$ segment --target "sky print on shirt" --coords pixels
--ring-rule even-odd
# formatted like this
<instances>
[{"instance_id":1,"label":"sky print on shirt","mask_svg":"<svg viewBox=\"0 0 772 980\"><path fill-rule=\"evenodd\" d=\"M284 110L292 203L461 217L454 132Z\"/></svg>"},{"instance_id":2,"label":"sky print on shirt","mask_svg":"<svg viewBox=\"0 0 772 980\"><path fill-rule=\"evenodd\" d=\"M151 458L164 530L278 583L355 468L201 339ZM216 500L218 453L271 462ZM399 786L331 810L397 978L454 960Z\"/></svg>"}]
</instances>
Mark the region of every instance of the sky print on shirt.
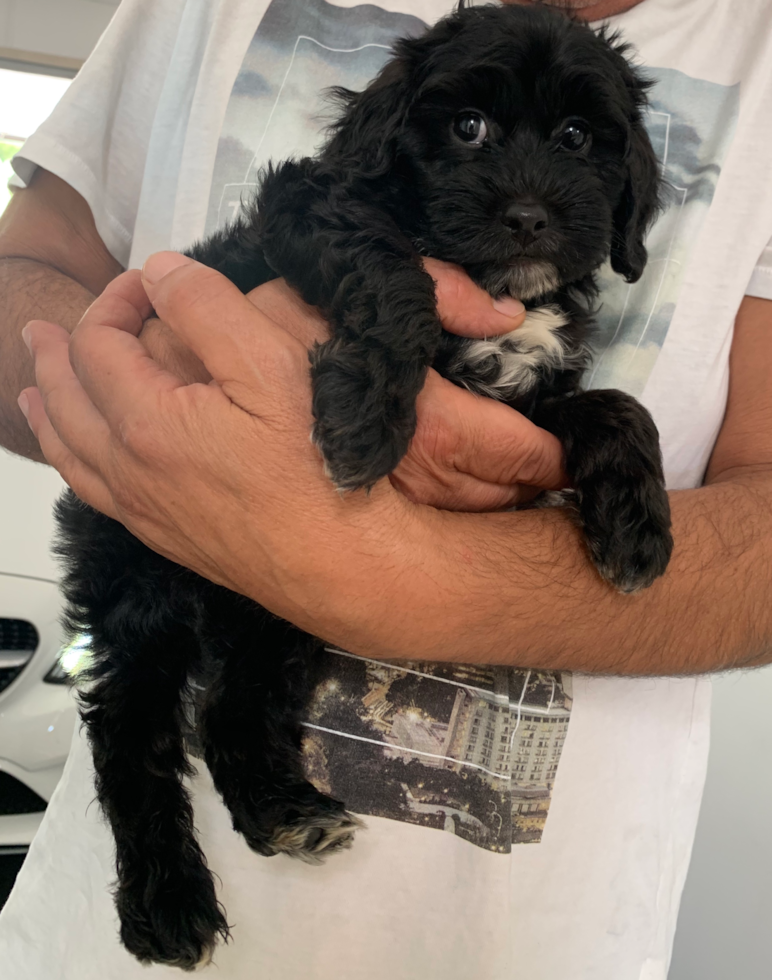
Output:
<instances>
[{"instance_id":1,"label":"sky print on shirt","mask_svg":"<svg viewBox=\"0 0 772 980\"><path fill-rule=\"evenodd\" d=\"M321 682L306 717L305 762L311 781L356 811L446 831L492 852L509 853L513 844L541 841L572 711L571 677L566 674L454 665L381 663L328 649ZM322 92L331 85L361 90L386 62L395 37L420 34L426 26L420 19L369 5L341 8L320 0L273 0L263 17L235 83L224 120L216 158L206 226L207 235L230 222L255 189L259 170L268 161L313 154L321 144L331 115ZM602 302L587 383L593 387L616 387L641 395L670 327L690 252L712 201L724 158L734 135L739 108L739 86L727 87L691 78L672 69L650 69L655 82L647 125L670 187L667 208L648 235L650 261L640 282L630 286L606 267L601 274Z\"/></svg>"},{"instance_id":2,"label":"sky print on shirt","mask_svg":"<svg viewBox=\"0 0 772 980\"><path fill-rule=\"evenodd\" d=\"M318 0L273 0L263 17L236 80L226 112L216 157L206 227L206 235L230 222L255 189L258 169L270 160L314 154L324 140L324 130L331 117L323 91L334 84L360 91L388 60L390 45L396 37L420 34L427 26L420 19L367 4L346 9ZM647 125L669 186L667 207L648 236L649 262L640 283L629 286L606 266L600 275L602 304L593 345L596 355L587 377L588 387L618 387L640 397L669 330L691 250L714 196L723 162L734 135L739 111L739 85L725 86L691 77L670 68L648 68L647 73L655 80Z\"/></svg>"}]
</instances>

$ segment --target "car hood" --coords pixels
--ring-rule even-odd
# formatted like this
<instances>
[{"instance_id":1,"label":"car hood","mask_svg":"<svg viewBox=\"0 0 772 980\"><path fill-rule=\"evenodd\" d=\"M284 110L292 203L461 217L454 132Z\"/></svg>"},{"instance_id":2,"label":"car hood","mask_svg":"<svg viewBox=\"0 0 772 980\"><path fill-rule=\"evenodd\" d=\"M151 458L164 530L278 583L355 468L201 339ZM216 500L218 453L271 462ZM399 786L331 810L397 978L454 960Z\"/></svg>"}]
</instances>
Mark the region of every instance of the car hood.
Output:
<instances>
[{"instance_id":1,"label":"car hood","mask_svg":"<svg viewBox=\"0 0 772 980\"><path fill-rule=\"evenodd\" d=\"M0 572L55 581L60 577L60 570L51 553L54 526L52 509L55 501L66 485L51 467L29 461L0 450Z\"/></svg>"}]
</instances>

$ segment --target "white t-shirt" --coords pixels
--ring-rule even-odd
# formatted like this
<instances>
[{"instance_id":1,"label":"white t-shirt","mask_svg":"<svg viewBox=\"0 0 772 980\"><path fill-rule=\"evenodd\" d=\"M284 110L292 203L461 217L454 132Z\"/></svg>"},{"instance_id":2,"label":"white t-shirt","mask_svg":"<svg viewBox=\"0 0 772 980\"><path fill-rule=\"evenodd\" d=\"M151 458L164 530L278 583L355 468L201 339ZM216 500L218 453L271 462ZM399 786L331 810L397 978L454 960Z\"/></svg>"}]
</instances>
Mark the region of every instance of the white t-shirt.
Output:
<instances>
[{"instance_id":1,"label":"white t-shirt","mask_svg":"<svg viewBox=\"0 0 772 980\"><path fill-rule=\"evenodd\" d=\"M364 815L368 826L351 849L318 868L254 855L236 833L204 770L192 782L197 828L233 928L233 942L217 951L212 974L235 980L468 980L665 980L703 783L708 746L710 684L705 678L622 679L483 668L382 664L331 651L328 674L308 714L306 756L310 777ZM57 109L15 160L21 182L39 165L61 176L89 201L104 242L122 263L135 266L156 249L184 247L229 219L254 182L258 164L314 148L323 124L320 89L332 83L361 88L382 64L391 40L447 13L447 0L382 0L380 6L307 0L124 0L109 30ZM655 77L649 125L673 189L673 202L650 235L650 262L641 282L630 287L608 274L592 385L622 387L642 398L659 424L670 487L699 486L724 412L733 319L746 290L772 300L772 183L766 174L772 136L772 17L768 0L720 0L647 0L615 20ZM120 947L109 888L114 876L111 837L93 799L89 751L80 735L0 923L0 961L3 980L133 980L179 976L172 968L140 966Z\"/></svg>"}]
</instances>

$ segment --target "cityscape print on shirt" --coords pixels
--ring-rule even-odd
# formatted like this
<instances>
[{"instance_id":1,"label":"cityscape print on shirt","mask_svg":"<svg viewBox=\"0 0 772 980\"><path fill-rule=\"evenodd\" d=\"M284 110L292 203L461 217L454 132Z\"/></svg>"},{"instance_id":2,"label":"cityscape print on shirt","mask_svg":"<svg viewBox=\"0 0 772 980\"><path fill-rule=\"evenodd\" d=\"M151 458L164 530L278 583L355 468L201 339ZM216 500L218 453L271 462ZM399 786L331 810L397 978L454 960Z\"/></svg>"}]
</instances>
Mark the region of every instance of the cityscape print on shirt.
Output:
<instances>
[{"instance_id":1,"label":"cityscape print on shirt","mask_svg":"<svg viewBox=\"0 0 772 980\"><path fill-rule=\"evenodd\" d=\"M328 649L322 679L306 718L305 761L309 779L357 813L385 817L445 831L493 852L508 853L514 843L539 843L545 826L572 710L571 675L498 667L376 662ZM358 91L383 67L395 37L420 34L427 26L418 18L367 4L343 8L322 0L272 0L263 16L234 85L221 132L211 186L206 235L228 224L254 192L260 170L268 161L313 154L322 142L330 116L323 90L336 84ZM650 260L642 279L632 287L604 268L594 359L585 382L590 387L616 387L640 397L668 333L692 248L712 199L737 124L740 86L725 87L664 68L648 69L654 84L647 125L668 183L667 206L648 237Z\"/></svg>"},{"instance_id":2,"label":"cityscape print on shirt","mask_svg":"<svg viewBox=\"0 0 772 980\"><path fill-rule=\"evenodd\" d=\"M307 776L324 792L343 800L354 812L399 820L452 833L488 850L507 854L515 843L536 843L541 839L570 717L572 700L570 675L487 666L374 661L328 647L320 683L307 716L304 749Z\"/></svg>"}]
</instances>

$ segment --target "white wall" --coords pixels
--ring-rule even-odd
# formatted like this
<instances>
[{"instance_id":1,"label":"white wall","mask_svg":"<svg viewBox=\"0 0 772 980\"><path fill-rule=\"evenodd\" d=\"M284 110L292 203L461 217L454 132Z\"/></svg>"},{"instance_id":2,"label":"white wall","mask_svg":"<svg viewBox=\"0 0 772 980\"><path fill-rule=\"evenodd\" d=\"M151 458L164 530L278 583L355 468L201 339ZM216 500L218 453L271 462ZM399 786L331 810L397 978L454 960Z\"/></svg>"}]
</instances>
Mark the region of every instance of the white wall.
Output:
<instances>
[{"instance_id":1,"label":"white wall","mask_svg":"<svg viewBox=\"0 0 772 980\"><path fill-rule=\"evenodd\" d=\"M119 0L0 0L0 47L18 49L70 58L85 59L112 17Z\"/></svg>"},{"instance_id":2,"label":"white wall","mask_svg":"<svg viewBox=\"0 0 772 980\"><path fill-rule=\"evenodd\" d=\"M772 920L772 760L772 667L756 671L730 673L715 679L711 753L705 795L691 865L682 903L669 980L769 980L772 972L769 937Z\"/></svg>"}]
</instances>

